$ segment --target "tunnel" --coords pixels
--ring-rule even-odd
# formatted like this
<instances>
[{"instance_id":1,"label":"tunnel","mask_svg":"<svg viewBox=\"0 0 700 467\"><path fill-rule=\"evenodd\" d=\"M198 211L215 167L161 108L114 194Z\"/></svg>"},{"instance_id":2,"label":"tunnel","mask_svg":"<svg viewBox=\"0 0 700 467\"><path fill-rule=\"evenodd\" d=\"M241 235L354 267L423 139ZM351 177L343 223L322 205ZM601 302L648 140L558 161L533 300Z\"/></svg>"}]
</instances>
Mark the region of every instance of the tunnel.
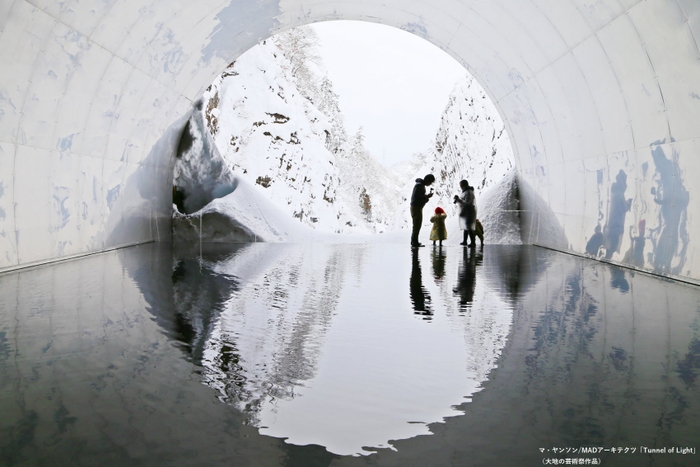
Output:
<instances>
[{"instance_id":1,"label":"tunnel","mask_svg":"<svg viewBox=\"0 0 700 467\"><path fill-rule=\"evenodd\" d=\"M112 0L89 6L81 1L7 0L0 7L0 268L5 271L170 237L172 171L178 138L197 98L217 74L249 48L276 33L313 22L340 20L370 21L399 28L424 38L456 58L479 82L499 109L513 146L522 201L521 226L523 242L578 254L589 254L611 262L693 282L700 280L700 260L690 239L700 231L691 213L698 211L687 177L700 171L700 61L700 6L694 0L544 0L334 1L257 0L164 2Z\"/></svg>"},{"instance_id":2,"label":"tunnel","mask_svg":"<svg viewBox=\"0 0 700 467\"><path fill-rule=\"evenodd\" d=\"M61 2L16 0L4 2L0 11L0 235L0 270L5 271L170 237L172 167L178 139L194 102L214 77L246 50L275 33L314 22L345 19L377 22L416 34L452 55L479 81L500 111L513 146L522 200L522 242L580 254L588 253L615 263L695 282L700 278L700 258L690 240L700 231L690 212L698 212L688 177L699 172L700 94L700 5L691 0L439 1L384 2L263 0L172 2Z\"/></svg>"},{"instance_id":3,"label":"tunnel","mask_svg":"<svg viewBox=\"0 0 700 467\"><path fill-rule=\"evenodd\" d=\"M695 0L167 0L64 0L5 0L0 3L0 371L0 465L279 465L283 466L424 465L541 465L564 457L602 461L606 465L696 465L700 428L700 298L700 262L690 238L700 234L689 176L700 174L700 4ZM486 245L486 252L462 248L408 252L408 245L250 243L174 252L171 243L173 167L182 132L205 88L238 56L270 36L298 26L333 20L371 21L411 32L449 53L477 79L497 107L514 149L523 245ZM371 399L331 427L342 427L368 406L396 405L390 417L437 401L433 419L414 411L395 431L345 452L291 430L295 437L257 419L264 401L295 402L330 367L328 400ZM331 412L321 403L293 421L305 421L311 412ZM390 279L377 273L388 266L397 269ZM330 348L339 359L324 367ZM403 400L395 393L416 383ZM447 396L425 396L425 387ZM376 388L389 390L372 398Z\"/></svg>"}]
</instances>

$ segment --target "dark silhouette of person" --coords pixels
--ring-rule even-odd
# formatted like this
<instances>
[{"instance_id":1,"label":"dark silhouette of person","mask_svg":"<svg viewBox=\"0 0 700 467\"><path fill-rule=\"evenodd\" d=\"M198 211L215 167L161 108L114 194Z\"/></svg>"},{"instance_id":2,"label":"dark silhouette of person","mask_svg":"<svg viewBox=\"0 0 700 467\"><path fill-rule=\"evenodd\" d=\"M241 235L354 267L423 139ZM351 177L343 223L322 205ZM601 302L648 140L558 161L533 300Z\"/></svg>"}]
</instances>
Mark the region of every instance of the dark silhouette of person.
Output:
<instances>
[{"instance_id":1,"label":"dark silhouette of person","mask_svg":"<svg viewBox=\"0 0 700 467\"><path fill-rule=\"evenodd\" d=\"M460 263L458 274L457 286L453 290L454 294L459 296L459 311L467 311L471 306L474 297L476 281L476 268L483 260L483 255L470 248L471 249L463 249L463 254Z\"/></svg>"},{"instance_id":2,"label":"dark silhouette of person","mask_svg":"<svg viewBox=\"0 0 700 467\"><path fill-rule=\"evenodd\" d=\"M434 279L438 282L442 282L445 272L446 256L441 246L438 248L433 248L431 253L432 261L433 273Z\"/></svg>"},{"instance_id":3,"label":"dark silhouette of person","mask_svg":"<svg viewBox=\"0 0 700 467\"><path fill-rule=\"evenodd\" d=\"M589 255L597 256L599 250L604 244L605 239L601 229L600 225L595 226L595 234L591 237L586 245L586 253L591 254Z\"/></svg>"},{"instance_id":4,"label":"dark silhouette of person","mask_svg":"<svg viewBox=\"0 0 700 467\"><path fill-rule=\"evenodd\" d=\"M619 252L622 236L624 232L624 226L626 214L631 206L632 199L625 199L626 183L627 175L621 168L616 177L616 181L612 183L610 193L610 206L607 225L605 231L605 258L610 259L614 253Z\"/></svg>"},{"instance_id":5,"label":"dark silhouette of person","mask_svg":"<svg viewBox=\"0 0 700 467\"><path fill-rule=\"evenodd\" d=\"M626 279L625 270L619 267L611 266L610 270L611 278L611 287L618 289L623 293L627 293L630 288L628 281Z\"/></svg>"},{"instance_id":6,"label":"dark silhouette of person","mask_svg":"<svg viewBox=\"0 0 700 467\"><path fill-rule=\"evenodd\" d=\"M659 205L661 217L659 227L655 228L652 236L655 240L652 244L653 255L651 261L654 270L676 274L681 274L685 263L690 258L686 257L690 239L688 228L688 210L690 194L683 180L687 178L679 165L678 154L674 148L672 158L666 157L662 146L663 142L657 142L658 146L651 151L656 170L654 177L657 185L651 192L654 197L654 202Z\"/></svg>"},{"instance_id":7,"label":"dark silhouette of person","mask_svg":"<svg viewBox=\"0 0 700 467\"><path fill-rule=\"evenodd\" d=\"M477 209L474 192L474 188L470 186L467 180L461 180L459 184L462 191L461 194L454 196L454 203L459 205L459 220L460 226L463 231L463 241L459 244L465 246L467 245L471 248L475 247ZM469 237L470 243L468 244L468 239Z\"/></svg>"},{"instance_id":8,"label":"dark silhouette of person","mask_svg":"<svg viewBox=\"0 0 700 467\"><path fill-rule=\"evenodd\" d=\"M430 303L431 299L427 290L423 287L422 280L421 268L418 254L418 250L414 248L412 251L412 266L409 287L409 293L415 314L424 315L424 319L431 319L432 313Z\"/></svg>"},{"instance_id":9,"label":"dark silhouette of person","mask_svg":"<svg viewBox=\"0 0 700 467\"><path fill-rule=\"evenodd\" d=\"M412 226L411 247L423 247L424 245L419 242L419 234L423 219L422 210L425 205L433 195L432 188L430 193L426 193L426 187L431 185L435 180L434 175L428 174L422 179L417 177L410 201L410 211L412 219Z\"/></svg>"},{"instance_id":10,"label":"dark silhouette of person","mask_svg":"<svg viewBox=\"0 0 700 467\"><path fill-rule=\"evenodd\" d=\"M645 227L646 221L643 219L638 222L637 236L633 236L633 226L630 226L630 231L629 233L631 242L630 246L623 259L624 263L632 264L641 267L645 265L644 252L646 242L645 233Z\"/></svg>"}]
</instances>

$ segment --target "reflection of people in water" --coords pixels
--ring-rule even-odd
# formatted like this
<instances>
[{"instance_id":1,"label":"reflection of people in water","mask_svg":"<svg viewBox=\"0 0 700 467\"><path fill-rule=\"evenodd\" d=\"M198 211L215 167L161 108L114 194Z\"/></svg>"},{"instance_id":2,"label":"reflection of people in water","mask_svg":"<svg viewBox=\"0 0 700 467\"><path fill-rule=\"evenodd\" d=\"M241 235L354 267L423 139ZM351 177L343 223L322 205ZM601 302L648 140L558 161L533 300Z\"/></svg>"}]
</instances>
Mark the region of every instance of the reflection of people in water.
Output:
<instances>
[{"instance_id":1,"label":"reflection of people in water","mask_svg":"<svg viewBox=\"0 0 700 467\"><path fill-rule=\"evenodd\" d=\"M473 249L463 249L463 254L459 268L457 285L453 290L454 294L459 296L459 307L460 311L464 311L470 308L474 298L476 275L476 268L483 260L483 254Z\"/></svg>"},{"instance_id":2,"label":"reflection of people in water","mask_svg":"<svg viewBox=\"0 0 700 467\"><path fill-rule=\"evenodd\" d=\"M600 225L595 226L595 232L593 236L589 240L586 246L586 252L591 255L596 256L598 255L599 249L603 246L604 242L604 237L602 233Z\"/></svg>"},{"instance_id":3,"label":"reflection of people in water","mask_svg":"<svg viewBox=\"0 0 700 467\"><path fill-rule=\"evenodd\" d=\"M445 268L446 256L442 247L438 248L434 248L431 253L432 260L433 274L434 278L437 282L441 282L444 276L445 272Z\"/></svg>"},{"instance_id":4,"label":"reflection of people in water","mask_svg":"<svg viewBox=\"0 0 700 467\"><path fill-rule=\"evenodd\" d=\"M688 208L690 196L684 181L686 177L679 165L679 155L675 148L671 158L666 157L662 146L663 142L657 142L655 148L651 151L656 170L654 177L657 186L651 190L655 203L659 205L661 217L658 228L650 229L652 243L653 255L650 260L655 270L677 274L681 274L685 263L688 259L686 256L690 238L688 227Z\"/></svg>"},{"instance_id":5,"label":"reflection of people in water","mask_svg":"<svg viewBox=\"0 0 700 467\"><path fill-rule=\"evenodd\" d=\"M632 199L625 199L626 184L627 174L621 169L616 176L616 181L612 183L610 193L610 205L608 219L605 231L605 258L610 259L614 253L619 252L622 236L624 232L624 226L626 214L629 210L631 205Z\"/></svg>"},{"instance_id":6,"label":"reflection of people in water","mask_svg":"<svg viewBox=\"0 0 700 467\"><path fill-rule=\"evenodd\" d=\"M633 236L633 226L630 226L630 234L631 244L623 259L623 262L642 267L645 263L644 256L645 242L646 244L645 233L645 219L641 219L638 224L637 236Z\"/></svg>"},{"instance_id":7,"label":"reflection of people in water","mask_svg":"<svg viewBox=\"0 0 700 467\"><path fill-rule=\"evenodd\" d=\"M423 286L422 281L421 268L418 255L418 249L412 249L412 267L410 279L410 298L416 314L420 314L425 316L425 319L431 319L432 313L430 305L430 296L427 290Z\"/></svg>"},{"instance_id":8,"label":"reflection of people in water","mask_svg":"<svg viewBox=\"0 0 700 467\"><path fill-rule=\"evenodd\" d=\"M628 282L625 276L625 270L619 267L611 266L610 270L611 276L611 287L615 288L619 290L624 293L628 292L630 287Z\"/></svg>"}]
</instances>

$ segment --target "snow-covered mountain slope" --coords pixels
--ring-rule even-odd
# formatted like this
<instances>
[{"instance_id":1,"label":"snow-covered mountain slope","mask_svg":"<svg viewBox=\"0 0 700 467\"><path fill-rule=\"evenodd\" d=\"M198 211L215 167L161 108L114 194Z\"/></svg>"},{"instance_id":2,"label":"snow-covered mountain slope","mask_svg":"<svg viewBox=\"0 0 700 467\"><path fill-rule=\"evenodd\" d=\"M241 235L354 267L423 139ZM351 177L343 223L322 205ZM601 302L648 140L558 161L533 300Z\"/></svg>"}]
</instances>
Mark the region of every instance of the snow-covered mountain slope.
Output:
<instances>
[{"instance_id":1,"label":"snow-covered mountain slope","mask_svg":"<svg viewBox=\"0 0 700 467\"><path fill-rule=\"evenodd\" d=\"M457 82L446 107L433 145L428 152L428 160L432 161L437 179L445 185L466 178L476 190L484 190L499 182L514 166L514 159L510 142L503 123L495 107L484 91L471 76L467 76L462 80Z\"/></svg>"},{"instance_id":2,"label":"snow-covered mountain slope","mask_svg":"<svg viewBox=\"0 0 700 467\"><path fill-rule=\"evenodd\" d=\"M431 212L439 205L448 213L448 217L456 217L457 210L452 201L454 195L460 193L459 180L466 179L475 189L479 213L478 218L499 218L490 214L491 209L498 209L495 205L485 202L487 198L495 196L488 192L493 189L501 191L509 185L501 184L514 167L514 156L504 125L495 107L484 91L472 77L467 75L461 80L457 82L450 96L432 146L424 153L416 155L412 160L397 167L397 171L401 171L404 176L411 170L420 178L429 173L435 174L436 180L434 185L435 194L425 209ZM410 214L404 210L397 217L394 226L398 228L410 224ZM409 199L414 183L412 179L407 180L402 190L402 198ZM512 197L518 190L508 190Z\"/></svg>"},{"instance_id":3,"label":"snow-covered mountain slope","mask_svg":"<svg viewBox=\"0 0 700 467\"><path fill-rule=\"evenodd\" d=\"M306 28L281 35L250 50L229 66L204 94L199 112L209 135L197 134L201 125L190 124L191 138L196 141L207 141L211 137L223 160L233 173L255 185L257 190L275 203L291 218L320 231L343 233L372 233L386 231L388 222L386 212L394 210L399 186L363 147L361 134L351 138L347 137L337 98L329 80L321 75L314 63L299 57L312 54L303 50L305 40L313 42L313 30ZM185 200L189 196L188 183L178 179L176 171L175 185L183 189ZM204 145L193 145L194 151L201 151ZM186 202L182 210L191 213Z\"/></svg>"},{"instance_id":4,"label":"snow-covered mountain slope","mask_svg":"<svg viewBox=\"0 0 700 467\"><path fill-rule=\"evenodd\" d=\"M226 163L235 173L257 185L258 189L282 208L290 217L323 230L336 230L339 215L345 214L336 207L337 190L340 182L333 155L325 146L333 124L299 90L274 43L268 42L241 56L210 88L204 96L205 112L209 130Z\"/></svg>"},{"instance_id":5,"label":"snow-covered mountain slope","mask_svg":"<svg viewBox=\"0 0 700 467\"><path fill-rule=\"evenodd\" d=\"M271 39L245 53L214 82L199 101L183 137L175 169L175 237L182 239L194 235L220 241L295 241L312 233L368 234L411 229L408 203L415 179L431 172L438 178L434 186L436 195L425 208L425 228L429 228L430 213L439 204L451 217L456 216L451 197L458 192L458 181L466 177L476 188L477 200L504 178L513 165L513 158L503 124L486 94L469 76L457 83L450 97L432 146L405 162L387 169L364 148L362 130L352 137L347 136L337 96L314 54L315 36L310 28L299 28ZM487 218L490 205L479 203L480 217ZM311 228L304 234L295 227ZM256 214L258 210L266 213L264 219Z\"/></svg>"}]
</instances>

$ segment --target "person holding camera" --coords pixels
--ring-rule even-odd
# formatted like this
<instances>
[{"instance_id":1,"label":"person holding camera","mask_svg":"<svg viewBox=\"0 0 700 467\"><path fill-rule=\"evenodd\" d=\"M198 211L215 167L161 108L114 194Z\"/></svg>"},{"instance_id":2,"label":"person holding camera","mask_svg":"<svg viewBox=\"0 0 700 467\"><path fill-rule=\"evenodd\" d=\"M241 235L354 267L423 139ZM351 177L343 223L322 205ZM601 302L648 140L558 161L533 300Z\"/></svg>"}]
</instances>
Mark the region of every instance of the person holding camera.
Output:
<instances>
[{"instance_id":1,"label":"person holding camera","mask_svg":"<svg viewBox=\"0 0 700 467\"><path fill-rule=\"evenodd\" d=\"M422 214L422 210L425 205L433 195L433 191L431 187L430 193L426 193L426 187L431 185L435 180L434 174L428 174L422 179L417 177L410 201L410 211L412 219L412 227L411 246L415 248L425 246L418 241L419 234L421 227L423 218Z\"/></svg>"},{"instance_id":2,"label":"person holding camera","mask_svg":"<svg viewBox=\"0 0 700 467\"><path fill-rule=\"evenodd\" d=\"M463 193L454 196L454 203L460 205L459 216L459 220L460 226L463 231L463 241L459 244L467 247L468 237L470 241L468 247L475 247L476 223L477 210L474 192L474 188L470 186L467 180L460 180L460 187Z\"/></svg>"}]
</instances>

